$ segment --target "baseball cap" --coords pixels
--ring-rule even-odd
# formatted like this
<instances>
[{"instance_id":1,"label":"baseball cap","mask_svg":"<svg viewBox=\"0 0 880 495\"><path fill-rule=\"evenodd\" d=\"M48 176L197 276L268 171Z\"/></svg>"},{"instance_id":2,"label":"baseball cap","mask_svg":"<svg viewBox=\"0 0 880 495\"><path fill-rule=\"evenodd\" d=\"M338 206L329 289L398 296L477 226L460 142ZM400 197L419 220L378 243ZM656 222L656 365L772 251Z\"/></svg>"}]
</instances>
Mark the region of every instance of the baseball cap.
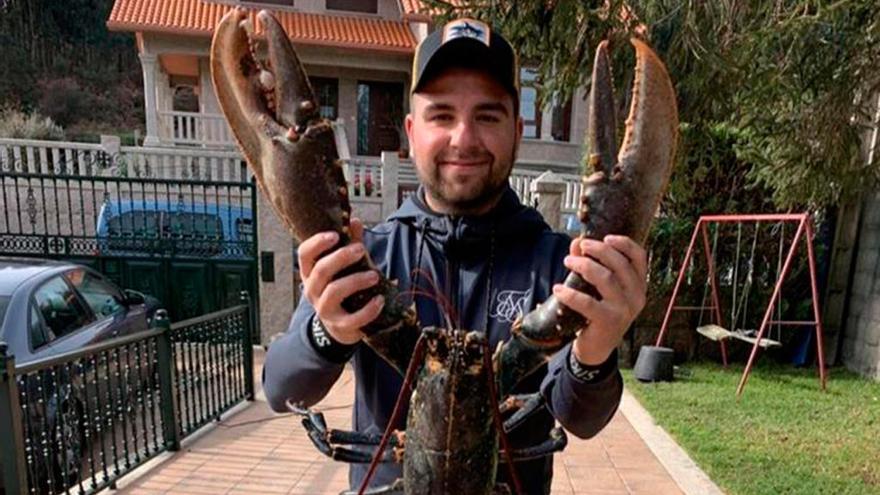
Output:
<instances>
[{"instance_id":1,"label":"baseball cap","mask_svg":"<svg viewBox=\"0 0 880 495\"><path fill-rule=\"evenodd\" d=\"M449 22L423 39L416 49L413 65L411 90L414 94L428 81L448 67L461 67L485 70L501 84L512 95L514 102L518 102L519 94L519 69L517 55L507 40L499 34L492 31L487 23L468 18L461 18Z\"/></svg>"}]
</instances>

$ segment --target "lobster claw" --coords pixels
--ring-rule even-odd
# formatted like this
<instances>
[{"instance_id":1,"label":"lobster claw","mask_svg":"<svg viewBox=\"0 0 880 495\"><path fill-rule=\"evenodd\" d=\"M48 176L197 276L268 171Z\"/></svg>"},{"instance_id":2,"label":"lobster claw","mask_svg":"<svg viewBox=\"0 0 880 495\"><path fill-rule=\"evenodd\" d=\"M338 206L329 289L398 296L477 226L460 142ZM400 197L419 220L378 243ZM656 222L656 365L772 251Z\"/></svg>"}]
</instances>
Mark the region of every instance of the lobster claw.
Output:
<instances>
[{"instance_id":1,"label":"lobster claw","mask_svg":"<svg viewBox=\"0 0 880 495\"><path fill-rule=\"evenodd\" d=\"M665 191L671 172L678 137L678 116L674 89L664 65L646 43L633 37L630 41L635 48L636 62L631 104L625 126L625 134L618 154L616 143L616 122L613 104L613 93L607 41L600 42L595 58L586 141L587 152L584 183L579 218L583 225L582 236L600 240L609 234L626 235L642 245L646 239L658 205ZM587 177L590 168L594 173Z\"/></svg>"},{"instance_id":2,"label":"lobster claw","mask_svg":"<svg viewBox=\"0 0 880 495\"><path fill-rule=\"evenodd\" d=\"M211 72L219 103L235 138L259 185L282 220L300 241L322 231L337 231L343 238L342 244L347 243L350 208L344 176L338 156L331 124L319 116L317 103L305 72L282 26L268 11L262 11L256 16L263 30L268 56L266 63L258 59L258 42L254 33L253 20L244 9L237 8L228 12L216 27L211 48ZM313 207L304 209L303 203Z\"/></svg>"},{"instance_id":3,"label":"lobster claw","mask_svg":"<svg viewBox=\"0 0 880 495\"><path fill-rule=\"evenodd\" d=\"M267 11L260 11L256 17L264 32L268 58L266 62L261 61L251 18L244 9L236 8L227 13L216 27L211 49L211 72L219 103L236 140L262 191L289 230L301 241L321 232L334 231L339 237L337 248L350 243L350 205L347 186L337 152L334 132L330 123L319 115L317 103L305 72L281 24ZM419 334L415 310L399 299L396 285L382 275L375 286L356 292L342 301L343 308L354 313L380 294L386 299L380 315L362 329L367 336L366 342L395 368L402 371L406 369ZM367 255L336 274L337 279L352 273L377 269Z\"/></svg>"},{"instance_id":4,"label":"lobster claw","mask_svg":"<svg viewBox=\"0 0 880 495\"><path fill-rule=\"evenodd\" d=\"M632 90L632 100L623 140L617 152L612 78L608 56L608 44L605 40L596 48L589 107L584 176L579 215L582 225L581 236L599 240L610 234L628 236L640 244L644 243L671 174L678 133L678 118L675 94L665 66L651 49L641 40L631 39L636 55L635 75ZM502 395L510 392L518 381L537 369L568 342L587 324L583 316L562 305L555 297L551 297L537 308L514 323L510 340L504 344L496 357ZM601 299L601 294L573 271L566 277L565 285Z\"/></svg>"}]
</instances>

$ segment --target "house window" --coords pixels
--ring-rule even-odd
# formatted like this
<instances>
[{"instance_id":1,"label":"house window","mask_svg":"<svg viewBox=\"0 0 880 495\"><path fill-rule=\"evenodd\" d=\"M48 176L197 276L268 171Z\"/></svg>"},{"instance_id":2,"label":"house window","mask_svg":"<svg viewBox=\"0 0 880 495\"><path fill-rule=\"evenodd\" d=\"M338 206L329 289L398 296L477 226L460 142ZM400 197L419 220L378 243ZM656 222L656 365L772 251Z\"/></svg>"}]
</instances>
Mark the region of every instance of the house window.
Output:
<instances>
[{"instance_id":1,"label":"house window","mask_svg":"<svg viewBox=\"0 0 880 495\"><path fill-rule=\"evenodd\" d=\"M319 109L321 117L331 120L335 120L338 116L338 80L333 78L314 77L310 77L310 81L319 105Z\"/></svg>"},{"instance_id":2,"label":"house window","mask_svg":"<svg viewBox=\"0 0 880 495\"><path fill-rule=\"evenodd\" d=\"M551 133L553 140L566 142L570 141L572 106L571 99L568 99L564 104L560 105L558 104L554 106L552 114Z\"/></svg>"},{"instance_id":3,"label":"house window","mask_svg":"<svg viewBox=\"0 0 880 495\"><path fill-rule=\"evenodd\" d=\"M172 111L195 112L200 112L199 96L198 92L199 82L197 77L176 75L169 75L169 85L172 89Z\"/></svg>"},{"instance_id":4,"label":"house window","mask_svg":"<svg viewBox=\"0 0 880 495\"><path fill-rule=\"evenodd\" d=\"M372 13L374 14L378 12L378 0L326 0L326 9L365 13Z\"/></svg>"},{"instance_id":5,"label":"house window","mask_svg":"<svg viewBox=\"0 0 880 495\"><path fill-rule=\"evenodd\" d=\"M520 115L524 122L524 129L523 138L540 139L541 117L541 112L539 96L536 82L537 78L537 70L523 67L520 71L521 88L520 93Z\"/></svg>"},{"instance_id":6,"label":"house window","mask_svg":"<svg viewBox=\"0 0 880 495\"><path fill-rule=\"evenodd\" d=\"M403 129L403 83L375 82L369 82L359 81L357 91L357 154L364 155L378 156L382 151L395 151L400 148Z\"/></svg>"},{"instance_id":7,"label":"house window","mask_svg":"<svg viewBox=\"0 0 880 495\"><path fill-rule=\"evenodd\" d=\"M199 99L195 87L182 85L174 88L172 100L172 111L191 112L196 113L200 111Z\"/></svg>"}]
</instances>

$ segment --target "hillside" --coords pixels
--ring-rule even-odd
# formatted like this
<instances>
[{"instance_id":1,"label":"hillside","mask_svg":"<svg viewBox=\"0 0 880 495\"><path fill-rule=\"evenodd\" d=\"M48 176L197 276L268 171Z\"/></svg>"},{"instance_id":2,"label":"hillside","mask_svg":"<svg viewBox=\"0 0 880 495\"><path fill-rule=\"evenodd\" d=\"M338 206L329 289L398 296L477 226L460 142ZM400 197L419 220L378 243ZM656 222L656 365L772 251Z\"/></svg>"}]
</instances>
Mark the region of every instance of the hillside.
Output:
<instances>
[{"instance_id":1,"label":"hillside","mask_svg":"<svg viewBox=\"0 0 880 495\"><path fill-rule=\"evenodd\" d=\"M0 0L0 108L16 108L27 112L36 111L51 118L65 129L68 138L103 133L131 133L134 129L144 127L142 74L133 36L129 33L114 33L107 30L106 21L114 0Z\"/></svg>"}]
</instances>

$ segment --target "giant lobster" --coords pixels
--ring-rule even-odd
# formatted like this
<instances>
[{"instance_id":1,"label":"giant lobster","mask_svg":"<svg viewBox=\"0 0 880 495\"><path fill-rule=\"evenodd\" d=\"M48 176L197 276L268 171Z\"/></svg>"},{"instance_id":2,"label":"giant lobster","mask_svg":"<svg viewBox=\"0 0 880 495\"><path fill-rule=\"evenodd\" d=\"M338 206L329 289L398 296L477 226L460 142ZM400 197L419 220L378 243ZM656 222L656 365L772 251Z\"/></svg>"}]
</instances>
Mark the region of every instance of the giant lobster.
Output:
<instances>
[{"instance_id":1,"label":"giant lobster","mask_svg":"<svg viewBox=\"0 0 880 495\"><path fill-rule=\"evenodd\" d=\"M508 492L495 482L500 457L510 466L516 460L544 456L564 448L567 439L562 429L553 429L545 443L516 451L505 444L506 434L542 405L540 396L508 397L516 384L543 364L586 324L583 317L551 298L513 324L511 338L492 353L481 332L420 327L415 311L398 296L395 284L384 278L375 286L355 294L342 303L347 310L355 311L380 293L386 302L379 317L363 329L366 344L404 375L404 386L390 424L395 424L405 396L415 381L405 432L370 435L327 428L320 413L297 408L313 442L324 454L348 462L372 462L371 473L377 462L403 462L403 478L389 486L365 492L418 494L439 493L484 494ZM218 99L236 140L262 191L295 237L301 241L320 232L333 231L339 234L338 248L350 243L350 204L342 164L338 158L332 125L319 115L317 101L286 32L269 11L257 13L263 36L257 38L252 17L240 7L227 13L216 28L211 49L211 71ZM678 118L674 91L664 65L643 41L631 39L637 56L631 105L619 154L607 41L600 44L596 52L590 92L585 166L579 218L582 223L581 236L600 240L609 234L625 235L643 244L670 175L677 139ZM573 271L564 282L567 286L596 295L595 289ZM375 268L368 255L339 276ZM379 445L371 453L353 445ZM511 469L514 492L518 483ZM364 494L369 475L359 491Z\"/></svg>"}]
</instances>

